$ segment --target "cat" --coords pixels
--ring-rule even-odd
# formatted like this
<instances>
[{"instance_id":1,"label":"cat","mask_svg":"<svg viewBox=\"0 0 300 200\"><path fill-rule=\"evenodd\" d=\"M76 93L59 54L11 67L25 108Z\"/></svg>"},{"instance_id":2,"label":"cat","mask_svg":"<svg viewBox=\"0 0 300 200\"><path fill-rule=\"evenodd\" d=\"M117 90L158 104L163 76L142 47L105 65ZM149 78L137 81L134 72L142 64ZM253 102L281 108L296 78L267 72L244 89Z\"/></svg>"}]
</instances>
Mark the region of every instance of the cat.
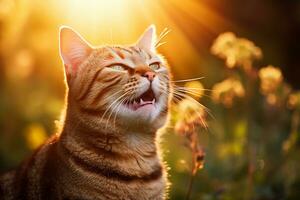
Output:
<instances>
[{"instance_id":1,"label":"cat","mask_svg":"<svg viewBox=\"0 0 300 200\"><path fill-rule=\"evenodd\" d=\"M116 199L125 200L161 200L167 198L168 181L166 167L162 161L157 142L157 130L164 126L168 119L168 109L172 92L171 77L166 61L156 51L156 41L155 26L151 25L134 44L121 46L108 46L92 47L81 35L71 28L66 26L61 27L59 37L60 54L64 65L65 77L67 87L65 112L61 130L35 151L31 157L23 162L18 168L3 175L0 180L0 199L7 200L103 200L112 200Z\"/></svg>"}]
</instances>

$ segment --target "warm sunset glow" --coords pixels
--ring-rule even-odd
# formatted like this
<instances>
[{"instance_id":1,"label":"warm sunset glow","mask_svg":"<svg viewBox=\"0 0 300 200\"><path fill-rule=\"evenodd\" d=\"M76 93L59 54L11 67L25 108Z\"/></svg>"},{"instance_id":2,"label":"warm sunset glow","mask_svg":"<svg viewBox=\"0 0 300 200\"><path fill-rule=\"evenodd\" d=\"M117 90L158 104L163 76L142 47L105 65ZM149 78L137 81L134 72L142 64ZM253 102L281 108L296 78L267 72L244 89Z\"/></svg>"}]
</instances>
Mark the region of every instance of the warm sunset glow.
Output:
<instances>
[{"instance_id":1,"label":"warm sunset glow","mask_svg":"<svg viewBox=\"0 0 300 200\"><path fill-rule=\"evenodd\" d=\"M169 179L166 199L179 200L195 200L233 199L256 200L300 199L299 187L300 183L300 92L299 25L300 1L238 0L0 0L0 199L24 197L34 199L45 196L38 193L40 189L53 200L56 194L73 195L63 199L96 199L92 197L81 197L90 193L97 198L136 199L149 199L137 195L149 195L150 199L158 199L148 192L154 191L159 195L162 190L160 177ZM155 28L158 41L155 46L157 53L169 63L166 70L164 62L157 63L156 56L145 54L150 44ZM135 44L145 30L147 33L137 49L128 50L122 46ZM114 58L119 56L124 62L133 58L135 70L131 70ZM98 51L90 51L73 30L79 33L91 46L100 47ZM153 90L148 90L140 95L147 77ZM146 58L148 66L139 66L138 50L142 59ZM166 117L166 122L154 138L154 131L164 123ZM68 163L75 168L64 167L58 168L63 163ZM153 110L160 118L149 116ZM115 52L109 52L103 46L112 48ZM120 197L115 191L128 196ZM157 160L165 163L162 167ZM103 55L100 49L105 49Z\"/></svg>"},{"instance_id":2,"label":"warm sunset glow","mask_svg":"<svg viewBox=\"0 0 300 200\"><path fill-rule=\"evenodd\" d=\"M88 25L91 29L90 28L89 32L95 32L99 30L105 30L109 33L113 27L119 26L123 29L128 23L128 18L133 13L128 11L128 7L132 1L116 0L68 0L62 2L64 9L62 15L66 17L67 22L69 22L77 26L84 27Z\"/></svg>"},{"instance_id":3,"label":"warm sunset glow","mask_svg":"<svg viewBox=\"0 0 300 200\"><path fill-rule=\"evenodd\" d=\"M188 66L193 70L198 71L205 66L205 64L193 43L186 35L191 34L196 31L189 28L191 27L181 27L177 20L173 14L174 9L178 9L179 12L189 17L191 21L195 21L200 24L200 31L205 31L217 33L226 26L232 26L229 22L206 5L200 1L188 1L183 4L177 0L166 1L138 0L134 1L130 0L70 0L62 1L54 0L52 10L57 14L64 19L61 23L74 27L85 36L91 43L96 45L107 44L114 44L118 43L123 44L133 43L145 28L150 24L156 24L158 34L167 28L172 32L163 40L168 43L160 48L166 55L171 58L172 62L175 63L174 70L180 72L184 77L186 72L177 66ZM194 38L203 43L207 38ZM192 63L198 63L197 65Z\"/></svg>"}]
</instances>

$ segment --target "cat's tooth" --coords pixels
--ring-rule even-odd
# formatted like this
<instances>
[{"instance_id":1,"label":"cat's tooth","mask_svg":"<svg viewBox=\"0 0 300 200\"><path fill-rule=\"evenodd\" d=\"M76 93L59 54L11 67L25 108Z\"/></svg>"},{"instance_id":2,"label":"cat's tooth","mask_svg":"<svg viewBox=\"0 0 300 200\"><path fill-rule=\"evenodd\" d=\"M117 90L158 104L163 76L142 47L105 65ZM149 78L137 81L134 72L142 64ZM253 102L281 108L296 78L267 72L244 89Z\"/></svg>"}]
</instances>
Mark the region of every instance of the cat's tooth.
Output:
<instances>
[{"instance_id":1,"label":"cat's tooth","mask_svg":"<svg viewBox=\"0 0 300 200\"><path fill-rule=\"evenodd\" d=\"M141 97L140 99L140 104L143 104L144 102Z\"/></svg>"},{"instance_id":2,"label":"cat's tooth","mask_svg":"<svg viewBox=\"0 0 300 200\"><path fill-rule=\"evenodd\" d=\"M155 102L155 97L152 101L152 104L156 103Z\"/></svg>"},{"instance_id":3,"label":"cat's tooth","mask_svg":"<svg viewBox=\"0 0 300 200\"><path fill-rule=\"evenodd\" d=\"M132 104L136 105L137 103L134 99L134 103Z\"/></svg>"}]
</instances>

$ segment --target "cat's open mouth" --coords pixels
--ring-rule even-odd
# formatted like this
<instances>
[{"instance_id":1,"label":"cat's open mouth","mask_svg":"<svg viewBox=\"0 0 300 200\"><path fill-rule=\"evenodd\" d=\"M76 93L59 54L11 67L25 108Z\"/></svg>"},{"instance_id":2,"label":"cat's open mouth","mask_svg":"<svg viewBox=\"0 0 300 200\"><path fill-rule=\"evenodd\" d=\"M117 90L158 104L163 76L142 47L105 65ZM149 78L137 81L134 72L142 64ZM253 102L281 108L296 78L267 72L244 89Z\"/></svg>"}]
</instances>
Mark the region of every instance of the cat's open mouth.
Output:
<instances>
[{"instance_id":1,"label":"cat's open mouth","mask_svg":"<svg viewBox=\"0 0 300 200\"><path fill-rule=\"evenodd\" d=\"M140 96L134 99L133 99L126 103L126 106L133 110L136 110L140 108L145 106L150 105L154 106L155 102L156 102L156 98L154 93L152 89L150 88Z\"/></svg>"}]
</instances>

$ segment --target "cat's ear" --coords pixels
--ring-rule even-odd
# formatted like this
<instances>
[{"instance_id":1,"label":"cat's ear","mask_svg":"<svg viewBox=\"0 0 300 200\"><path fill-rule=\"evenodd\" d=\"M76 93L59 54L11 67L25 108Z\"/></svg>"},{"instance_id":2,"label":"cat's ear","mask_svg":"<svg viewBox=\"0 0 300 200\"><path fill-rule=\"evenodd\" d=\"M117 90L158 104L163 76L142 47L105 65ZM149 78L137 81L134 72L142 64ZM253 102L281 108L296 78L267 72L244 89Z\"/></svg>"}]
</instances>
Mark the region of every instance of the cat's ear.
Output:
<instances>
[{"instance_id":1,"label":"cat's ear","mask_svg":"<svg viewBox=\"0 0 300 200\"><path fill-rule=\"evenodd\" d=\"M153 51L155 50L156 36L156 29L154 25L150 25L144 32L139 39L136 45L141 48L144 49L148 50Z\"/></svg>"},{"instance_id":2,"label":"cat's ear","mask_svg":"<svg viewBox=\"0 0 300 200\"><path fill-rule=\"evenodd\" d=\"M91 53L92 49L91 45L78 33L71 28L66 26L61 26L59 32L59 41L60 55L62 59L65 66L65 71L67 76L72 76L72 74L76 73L77 70L79 65L85 60L90 53Z\"/></svg>"}]
</instances>

